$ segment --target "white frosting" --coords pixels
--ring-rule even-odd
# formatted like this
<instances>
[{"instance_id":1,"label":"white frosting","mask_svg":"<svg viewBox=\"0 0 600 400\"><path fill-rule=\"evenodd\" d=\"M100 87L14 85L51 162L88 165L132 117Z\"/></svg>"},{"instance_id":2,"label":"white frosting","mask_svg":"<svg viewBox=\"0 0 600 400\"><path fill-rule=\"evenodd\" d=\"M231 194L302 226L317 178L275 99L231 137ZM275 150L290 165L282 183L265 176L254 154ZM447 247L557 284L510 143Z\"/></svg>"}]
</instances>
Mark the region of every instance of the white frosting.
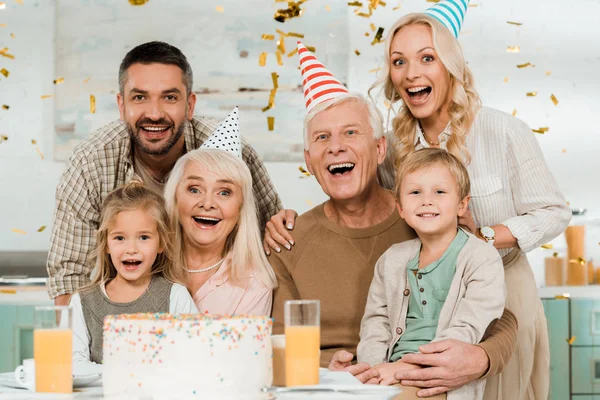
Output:
<instances>
[{"instance_id":1,"label":"white frosting","mask_svg":"<svg viewBox=\"0 0 600 400\"><path fill-rule=\"evenodd\" d=\"M151 398L155 400L164 399L257 399L265 397L260 390L272 384L272 351L271 340L272 320L266 317L209 317L200 315L136 314L106 317L104 324L103 355L103 378L104 396L111 398Z\"/></svg>"}]
</instances>

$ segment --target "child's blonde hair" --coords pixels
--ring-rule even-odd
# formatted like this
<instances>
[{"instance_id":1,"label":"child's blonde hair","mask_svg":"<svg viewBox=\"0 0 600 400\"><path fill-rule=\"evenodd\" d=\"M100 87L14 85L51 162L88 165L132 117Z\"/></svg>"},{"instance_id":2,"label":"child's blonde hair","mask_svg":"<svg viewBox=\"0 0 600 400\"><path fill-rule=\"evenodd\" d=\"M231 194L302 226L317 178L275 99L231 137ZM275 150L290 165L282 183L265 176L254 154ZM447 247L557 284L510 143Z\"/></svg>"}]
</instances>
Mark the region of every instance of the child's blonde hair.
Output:
<instances>
[{"instance_id":1,"label":"child's blonde hair","mask_svg":"<svg viewBox=\"0 0 600 400\"><path fill-rule=\"evenodd\" d=\"M460 200L465 199L470 193L470 179L467 170L462 162L456 156L441 148L423 148L408 155L404 160L398 171L395 188L395 195L400 200L400 186L402 181L407 175L416 171L432 167L436 165L441 165L447 168L456 181L459 191Z\"/></svg>"},{"instance_id":2,"label":"child's blonde hair","mask_svg":"<svg viewBox=\"0 0 600 400\"><path fill-rule=\"evenodd\" d=\"M174 236L174 262L182 269L185 263L185 236L182 228L177 205L177 189L184 177L185 166L189 163L194 163L205 171L211 171L233 181L242 191L242 203L237 224L226 240L223 257L231 253L231 262L227 277L235 284L248 277L249 273L253 272L257 279L264 283L269 288L275 288L277 284L275 275L264 253L257 214L257 208L252 187L252 177L249 169L243 160L223 150L199 148L191 151L179 158L172 170L165 188L164 194Z\"/></svg>"},{"instance_id":3,"label":"child's blonde hair","mask_svg":"<svg viewBox=\"0 0 600 400\"><path fill-rule=\"evenodd\" d=\"M97 271L95 278L87 287L92 287L110 281L116 277L117 271L108 252L108 235L115 223L117 215L121 212L127 211L142 210L151 215L157 225L157 229L161 247L163 251L159 253L152 267L151 274L159 275L172 282L177 283L183 282L183 272L172 262L173 246L169 229L169 219L164 200L161 196L151 190L138 181L132 181L112 191L103 201L99 227L96 234L96 246L90 257L90 261Z\"/></svg>"}]
</instances>

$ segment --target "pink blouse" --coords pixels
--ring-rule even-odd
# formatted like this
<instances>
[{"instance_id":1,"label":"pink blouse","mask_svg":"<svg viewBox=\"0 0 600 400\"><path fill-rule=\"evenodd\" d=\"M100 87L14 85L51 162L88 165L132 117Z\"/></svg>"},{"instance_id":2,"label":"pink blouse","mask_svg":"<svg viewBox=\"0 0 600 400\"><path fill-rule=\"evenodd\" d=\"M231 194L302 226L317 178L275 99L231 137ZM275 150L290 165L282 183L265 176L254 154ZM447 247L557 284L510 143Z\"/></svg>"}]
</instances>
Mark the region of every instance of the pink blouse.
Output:
<instances>
[{"instance_id":1,"label":"pink blouse","mask_svg":"<svg viewBox=\"0 0 600 400\"><path fill-rule=\"evenodd\" d=\"M272 290L267 287L259 280L252 276L243 280L236 286L229 281L227 272L230 260L226 259L217 272L205 283L199 288L193 296L193 299L197 306L200 313L204 313L220 315L239 315L243 314L259 316L270 316L272 304Z\"/></svg>"}]
</instances>

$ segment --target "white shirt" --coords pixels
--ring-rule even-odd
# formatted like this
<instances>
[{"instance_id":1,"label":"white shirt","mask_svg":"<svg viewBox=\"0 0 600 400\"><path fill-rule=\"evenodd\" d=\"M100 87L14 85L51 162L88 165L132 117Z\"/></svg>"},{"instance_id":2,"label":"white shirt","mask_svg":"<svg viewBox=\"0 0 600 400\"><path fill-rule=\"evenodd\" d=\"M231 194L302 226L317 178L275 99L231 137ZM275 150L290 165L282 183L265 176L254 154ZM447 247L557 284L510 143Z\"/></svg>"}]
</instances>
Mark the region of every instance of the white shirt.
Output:
<instances>
[{"instance_id":1,"label":"white shirt","mask_svg":"<svg viewBox=\"0 0 600 400\"><path fill-rule=\"evenodd\" d=\"M70 305L73 310L72 328L73 338L72 354L74 363L84 363L95 364L90 361L90 350L89 348L91 339L86 325L81 304L81 299L79 293L75 293L70 300ZM172 314L197 314L198 310L193 300L186 287L175 282L171 287L169 312ZM101 286L102 293L108 298L104 282Z\"/></svg>"},{"instance_id":2,"label":"white shirt","mask_svg":"<svg viewBox=\"0 0 600 400\"><path fill-rule=\"evenodd\" d=\"M571 213L562 194L559 190L556 182L547 166L539 145L531 129L522 121L498 110L482 107L466 139L466 146L472 159L467 168L471 182L471 200L469 206L477 227L500 224L505 225L517 240L520 250L525 253L553 239L565 230L571 218ZM382 171L382 184L388 188L396 174L388 160ZM415 138L415 149L430 147L417 126L417 134ZM449 126L437 137L441 147L445 149L450 135ZM389 134L388 153L387 158L394 157L393 143L397 140ZM501 256L508 254L511 249L500 249Z\"/></svg>"}]
</instances>

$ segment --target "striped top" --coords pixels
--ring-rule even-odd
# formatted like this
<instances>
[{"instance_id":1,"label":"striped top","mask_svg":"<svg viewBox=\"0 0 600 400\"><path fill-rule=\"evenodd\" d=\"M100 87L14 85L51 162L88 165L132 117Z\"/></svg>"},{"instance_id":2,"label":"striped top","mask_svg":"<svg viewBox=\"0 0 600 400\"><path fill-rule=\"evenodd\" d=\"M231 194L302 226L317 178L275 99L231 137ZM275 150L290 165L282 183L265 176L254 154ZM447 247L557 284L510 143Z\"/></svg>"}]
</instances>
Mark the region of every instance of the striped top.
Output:
<instances>
[{"instance_id":1,"label":"striped top","mask_svg":"<svg viewBox=\"0 0 600 400\"><path fill-rule=\"evenodd\" d=\"M466 145L471 157L471 162L467 167L471 181L471 200L469 206L477 227L501 224L506 226L517 240L521 251L526 253L551 240L563 232L570 221L571 213L562 194L545 161L539 145L531 129L522 121L498 110L483 107L478 114L466 140ZM388 136L388 152L386 161L379 172L382 186L393 189L395 172L391 161L395 159L393 142L396 140L390 132ZM416 149L430 147L418 128L415 143ZM445 149L450 135L448 127L438 137L441 147ZM500 249L500 255L505 256L511 249Z\"/></svg>"},{"instance_id":2,"label":"striped top","mask_svg":"<svg viewBox=\"0 0 600 400\"><path fill-rule=\"evenodd\" d=\"M303 82L304 95L307 111L309 111L318 104L348 92L348 90L340 81L336 79L330 71L326 69L322 63L300 42L298 42L298 53L300 60L300 66Z\"/></svg>"}]
</instances>

